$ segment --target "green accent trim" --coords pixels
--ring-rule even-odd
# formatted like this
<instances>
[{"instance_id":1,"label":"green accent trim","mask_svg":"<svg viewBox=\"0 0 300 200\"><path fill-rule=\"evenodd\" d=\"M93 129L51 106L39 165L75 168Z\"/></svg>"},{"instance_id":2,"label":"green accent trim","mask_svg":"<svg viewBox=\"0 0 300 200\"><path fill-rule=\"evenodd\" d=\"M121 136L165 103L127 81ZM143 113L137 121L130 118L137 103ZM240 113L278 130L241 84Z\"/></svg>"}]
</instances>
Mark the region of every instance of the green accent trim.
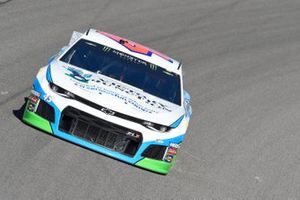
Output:
<instances>
[{"instance_id":1,"label":"green accent trim","mask_svg":"<svg viewBox=\"0 0 300 200\"><path fill-rule=\"evenodd\" d=\"M145 158L137 162L135 165L149 170L163 174L168 174L168 173L173 165L174 165L176 160L176 156L172 159L174 160L170 163L164 161L158 160L147 158Z\"/></svg>"},{"instance_id":2,"label":"green accent trim","mask_svg":"<svg viewBox=\"0 0 300 200\"><path fill-rule=\"evenodd\" d=\"M23 117L23 121L30 125L31 125L44 131L53 134L52 129L49 121L43 118L31 111L27 110L27 104L26 107L24 111Z\"/></svg>"}]
</instances>

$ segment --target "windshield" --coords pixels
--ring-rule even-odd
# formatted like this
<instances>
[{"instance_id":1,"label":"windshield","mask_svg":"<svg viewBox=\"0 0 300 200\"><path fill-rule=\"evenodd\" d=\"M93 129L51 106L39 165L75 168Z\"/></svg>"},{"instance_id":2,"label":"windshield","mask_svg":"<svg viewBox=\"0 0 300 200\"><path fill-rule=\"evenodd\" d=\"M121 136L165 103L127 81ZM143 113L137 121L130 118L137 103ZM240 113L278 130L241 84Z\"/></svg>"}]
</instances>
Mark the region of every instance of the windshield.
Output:
<instances>
[{"instance_id":1,"label":"windshield","mask_svg":"<svg viewBox=\"0 0 300 200\"><path fill-rule=\"evenodd\" d=\"M110 77L138 88L150 94L179 105L181 104L180 76L179 75L168 71L158 66L112 48L96 43L87 40L81 39L59 60L81 68Z\"/></svg>"}]
</instances>

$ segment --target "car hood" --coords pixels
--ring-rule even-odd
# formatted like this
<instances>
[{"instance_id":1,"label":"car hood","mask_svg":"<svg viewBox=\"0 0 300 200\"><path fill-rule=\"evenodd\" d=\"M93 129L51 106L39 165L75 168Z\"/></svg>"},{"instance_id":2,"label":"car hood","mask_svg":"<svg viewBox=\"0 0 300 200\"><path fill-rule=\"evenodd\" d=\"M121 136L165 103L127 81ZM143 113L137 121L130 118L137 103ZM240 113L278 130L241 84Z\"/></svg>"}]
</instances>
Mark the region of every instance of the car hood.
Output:
<instances>
[{"instance_id":1,"label":"car hood","mask_svg":"<svg viewBox=\"0 0 300 200\"><path fill-rule=\"evenodd\" d=\"M68 64L60 61L53 61L50 65L50 72L53 83L87 100L114 111L137 118L164 125L169 126L184 114L184 107L174 104L162 99L149 94L137 88L122 82L103 75L94 73Z\"/></svg>"}]
</instances>

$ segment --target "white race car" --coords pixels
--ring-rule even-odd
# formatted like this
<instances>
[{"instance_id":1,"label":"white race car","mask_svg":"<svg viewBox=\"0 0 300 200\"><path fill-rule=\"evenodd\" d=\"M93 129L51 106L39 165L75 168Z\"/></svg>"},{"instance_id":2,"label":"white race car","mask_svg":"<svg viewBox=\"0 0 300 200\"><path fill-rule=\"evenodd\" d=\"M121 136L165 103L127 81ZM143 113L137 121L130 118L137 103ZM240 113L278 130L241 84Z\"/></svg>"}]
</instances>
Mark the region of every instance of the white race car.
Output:
<instances>
[{"instance_id":1,"label":"white race car","mask_svg":"<svg viewBox=\"0 0 300 200\"><path fill-rule=\"evenodd\" d=\"M192 112L189 94L183 89L182 80L182 65L177 61L159 52L124 38L94 29L90 29L84 33L74 32L68 45L62 48L58 54L49 59L48 65L40 69L34 81L32 90L27 100L23 116L23 121L35 127L76 144L140 167L163 174L167 174L174 163L177 151L184 139Z\"/></svg>"}]
</instances>

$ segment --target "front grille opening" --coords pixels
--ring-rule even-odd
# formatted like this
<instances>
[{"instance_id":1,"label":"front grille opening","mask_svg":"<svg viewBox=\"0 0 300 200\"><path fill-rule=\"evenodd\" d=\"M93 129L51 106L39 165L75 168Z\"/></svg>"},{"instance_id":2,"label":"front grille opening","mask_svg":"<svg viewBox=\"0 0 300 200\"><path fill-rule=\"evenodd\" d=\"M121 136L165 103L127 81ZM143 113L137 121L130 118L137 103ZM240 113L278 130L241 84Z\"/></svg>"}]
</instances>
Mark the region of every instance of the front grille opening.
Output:
<instances>
[{"instance_id":1,"label":"front grille opening","mask_svg":"<svg viewBox=\"0 0 300 200\"><path fill-rule=\"evenodd\" d=\"M62 113L61 120L59 125L59 129L65 132L83 139L96 144L110 149L130 156L134 156L142 142L142 136L141 134L127 128L112 123L93 116L84 112L71 107L67 107ZM135 132L136 134L131 133ZM139 137L136 137L137 134Z\"/></svg>"},{"instance_id":2,"label":"front grille opening","mask_svg":"<svg viewBox=\"0 0 300 200\"><path fill-rule=\"evenodd\" d=\"M92 142L96 142L97 137L100 130L100 128L94 126L90 126L87 131L86 136L85 138L90 141Z\"/></svg>"},{"instance_id":3,"label":"front grille opening","mask_svg":"<svg viewBox=\"0 0 300 200\"><path fill-rule=\"evenodd\" d=\"M139 146L139 143L135 141L130 141L127 148L126 149L125 153L130 154L131 155L135 153L133 152L136 152Z\"/></svg>"},{"instance_id":4,"label":"front grille opening","mask_svg":"<svg viewBox=\"0 0 300 200\"><path fill-rule=\"evenodd\" d=\"M49 104L44 101L40 99L38 107L36 111L36 115L37 114L43 118L51 122L55 122L54 121L55 116L53 107L49 105Z\"/></svg>"},{"instance_id":5,"label":"front grille opening","mask_svg":"<svg viewBox=\"0 0 300 200\"><path fill-rule=\"evenodd\" d=\"M79 137L84 137L84 135L86 132L88 128L88 124L80 120L78 120L76 126L77 127L73 130L73 134Z\"/></svg>"},{"instance_id":6,"label":"front grille opening","mask_svg":"<svg viewBox=\"0 0 300 200\"><path fill-rule=\"evenodd\" d=\"M143 152L142 156L145 157L154 159L158 160L162 160L165 152L166 150L166 146L156 145L151 145Z\"/></svg>"},{"instance_id":7,"label":"front grille opening","mask_svg":"<svg viewBox=\"0 0 300 200\"><path fill-rule=\"evenodd\" d=\"M75 119L66 115L64 115L61 119L60 128L62 131L69 132L71 131L71 128L74 121L73 120Z\"/></svg>"}]
</instances>

